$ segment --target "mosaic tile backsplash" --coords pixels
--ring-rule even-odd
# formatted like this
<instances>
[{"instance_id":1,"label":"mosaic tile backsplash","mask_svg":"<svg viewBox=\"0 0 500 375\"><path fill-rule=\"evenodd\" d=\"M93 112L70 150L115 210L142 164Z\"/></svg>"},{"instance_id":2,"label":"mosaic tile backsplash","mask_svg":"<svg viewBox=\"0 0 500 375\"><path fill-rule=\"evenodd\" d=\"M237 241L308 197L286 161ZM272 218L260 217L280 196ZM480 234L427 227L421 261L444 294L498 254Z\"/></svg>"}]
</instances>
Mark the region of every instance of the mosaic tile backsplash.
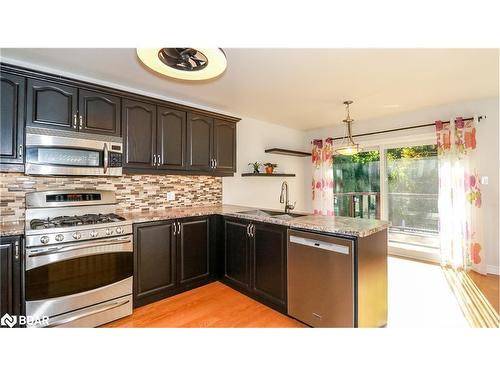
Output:
<instances>
[{"instance_id":1,"label":"mosaic tile backsplash","mask_svg":"<svg viewBox=\"0 0 500 375\"><path fill-rule=\"evenodd\" d=\"M222 178L209 176L147 175L124 175L120 177L57 177L29 176L19 173L0 173L0 215L2 220L24 220L25 202L25 193L34 191L49 190L62 190L85 189L108 190L115 191L120 210L137 211L144 211L177 207L190 207L215 204L222 204ZM166 193L171 191L175 192L175 201L166 201Z\"/></svg>"}]
</instances>

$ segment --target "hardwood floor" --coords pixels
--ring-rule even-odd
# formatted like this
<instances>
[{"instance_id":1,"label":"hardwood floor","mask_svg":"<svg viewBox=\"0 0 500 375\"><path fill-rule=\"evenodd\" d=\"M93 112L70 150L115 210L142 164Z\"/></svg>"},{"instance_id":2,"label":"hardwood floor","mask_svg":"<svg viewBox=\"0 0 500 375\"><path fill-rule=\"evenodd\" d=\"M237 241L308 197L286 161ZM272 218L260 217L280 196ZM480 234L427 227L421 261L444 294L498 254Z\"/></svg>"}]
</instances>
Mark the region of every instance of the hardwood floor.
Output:
<instances>
[{"instance_id":1,"label":"hardwood floor","mask_svg":"<svg viewBox=\"0 0 500 375\"><path fill-rule=\"evenodd\" d=\"M499 276L490 274L486 275L482 275L471 270L468 274L469 276L474 282L491 304L498 314L500 314L499 307Z\"/></svg>"},{"instance_id":2,"label":"hardwood floor","mask_svg":"<svg viewBox=\"0 0 500 375\"><path fill-rule=\"evenodd\" d=\"M215 282L151 304L135 309L132 315L105 325L103 327L153 327L158 328L162 327L179 328L185 327L254 328L282 328L305 327L305 325L295 320L277 312L266 306L234 290L219 282Z\"/></svg>"}]
</instances>

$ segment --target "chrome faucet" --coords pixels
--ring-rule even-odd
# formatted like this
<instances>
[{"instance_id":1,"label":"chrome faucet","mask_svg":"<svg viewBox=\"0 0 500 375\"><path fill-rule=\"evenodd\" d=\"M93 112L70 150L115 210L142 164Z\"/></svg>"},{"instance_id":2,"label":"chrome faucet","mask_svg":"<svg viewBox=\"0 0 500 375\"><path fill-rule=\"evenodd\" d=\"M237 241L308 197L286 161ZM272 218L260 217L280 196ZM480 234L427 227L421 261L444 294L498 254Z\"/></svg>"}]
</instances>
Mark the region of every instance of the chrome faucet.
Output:
<instances>
[{"instance_id":1,"label":"chrome faucet","mask_svg":"<svg viewBox=\"0 0 500 375\"><path fill-rule=\"evenodd\" d=\"M286 181L283 181L281 188L280 201L280 203L285 203L285 213L288 213L295 208L296 202L294 202L293 206L289 201L289 194L288 185Z\"/></svg>"}]
</instances>

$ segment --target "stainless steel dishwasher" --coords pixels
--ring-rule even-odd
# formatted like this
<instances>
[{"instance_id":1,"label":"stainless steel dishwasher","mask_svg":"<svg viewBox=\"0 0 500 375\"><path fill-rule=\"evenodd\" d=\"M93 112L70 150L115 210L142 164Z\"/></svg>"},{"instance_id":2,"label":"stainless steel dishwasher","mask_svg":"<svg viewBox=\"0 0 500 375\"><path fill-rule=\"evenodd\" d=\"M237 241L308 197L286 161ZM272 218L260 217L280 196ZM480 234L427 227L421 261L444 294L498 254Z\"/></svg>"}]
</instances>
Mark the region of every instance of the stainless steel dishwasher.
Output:
<instances>
[{"instance_id":1,"label":"stainless steel dishwasher","mask_svg":"<svg viewBox=\"0 0 500 375\"><path fill-rule=\"evenodd\" d=\"M355 327L354 276L354 241L352 240L302 231L288 230L288 314L293 317L313 327Z\"/></svg>"}]
</instances>

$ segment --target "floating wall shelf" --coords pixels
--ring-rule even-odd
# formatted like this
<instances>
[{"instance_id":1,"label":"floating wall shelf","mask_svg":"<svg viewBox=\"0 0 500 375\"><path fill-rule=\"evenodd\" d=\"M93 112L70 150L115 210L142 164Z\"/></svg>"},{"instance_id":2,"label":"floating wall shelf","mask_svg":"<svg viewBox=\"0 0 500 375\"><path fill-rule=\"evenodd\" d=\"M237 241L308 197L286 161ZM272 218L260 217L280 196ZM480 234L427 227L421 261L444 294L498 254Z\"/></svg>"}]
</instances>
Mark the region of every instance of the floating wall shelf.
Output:
<instances>
[{"instance_id":1,"label":"floating wall shelf","mask_svg":"<svg viewBox=\"0 0 500 375\"><path fill-rule=\"evenodd\" d=\"M270 149L266 149L265 152L268 153L278 154L285 155L300 157L304 157L311 156L311 153L300 151L291 150L278 148L272 148Z\"/></svg>"},{"instance_id":2,"label":"floating wall shelf","mask_svg":"<svg viewBox=\"0 0 500 375\"><path fill-rule=\"evenodd\" d=\"M244 177L293 177L297 176L295 174L277 173L270 174L266 173L242 173L241 176Z\"/></svg>"}]
</instances>

